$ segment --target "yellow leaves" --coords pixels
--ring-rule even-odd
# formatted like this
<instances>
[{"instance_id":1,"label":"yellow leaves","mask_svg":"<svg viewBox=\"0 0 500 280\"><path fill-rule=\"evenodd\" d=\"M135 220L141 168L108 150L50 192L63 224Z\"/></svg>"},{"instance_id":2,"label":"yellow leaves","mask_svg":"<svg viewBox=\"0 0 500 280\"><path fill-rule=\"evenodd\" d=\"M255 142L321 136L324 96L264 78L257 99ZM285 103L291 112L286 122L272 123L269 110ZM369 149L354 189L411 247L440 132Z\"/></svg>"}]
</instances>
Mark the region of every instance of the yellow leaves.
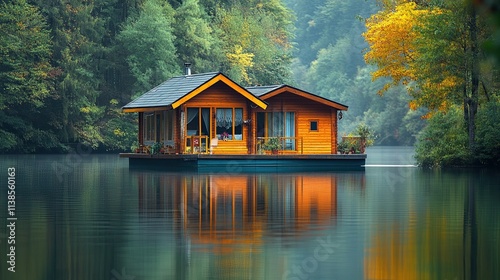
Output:
<instances>
[{"instance_id":1,"label":"yellow leaves","mask_svg":"<svg viewBox=\"0 0 500 280\"><path fill-rule=\"evenodd\" d=\"M408 104L413 111L424 104L432 110L446 110L450 105L444 102L447 92L452 91L461 82L455 77L444 72L441 80L434 80L422 79L422 71L428 71L416 62L421 57L419 44L432 44L432 41L426 42L426 38L418 31L423 25L427 16L439 15L444 11L437 9L422 9L414 2L399 1L395 6L389 6L384 10L370 17L366 22L367 31L363 34L370 47L364 57L366 62L377 65L378 69L372 72L372 79L376 80L383 77L388 77L393 80L384 85L378 92L380 96L391 87L401 84L407 86L414 80L420 87L419 93L414 96L408 86L409 92L415 99Z\"/></svg>"},{"instance_id":2,"label":"yellow leaves","mask_svg":"<svg viewBox=\"0 0 500 280\"><path fill-rule=\"evenodd\" d=\"M82 107L81 109L80 107L80 111L81 113L85 113L87 114L91 112L91 108L89 107Z\"/></svg>"},{"instance_id":3,"label":"yellow leaves","mask_svg":"<svg viewBox=\"0 0 500 280\"><path fill-rule=\"evenodd\" d=\"M125 136L125 132L118 128L117 128L113 130L113 134L117 136Z\"/></svg>"},{"instance_id":4,"label":"yellow leaves","mask_svg":"<svg viewBox=\"0 0 500 280\"><path fill-rule=\"evenodd\" d=\"M240 73L244 80L248 82L249 80L247 69L253 67L253 60L254 54L252 53L247 53L243 52L243 47L240 45L235 45L234 47L234 51L231 53L227 53L226 56L233 67L237 69Z\"/></svg>"},{"instance_id":5,"label":"yellow leaves","mask_svg":"<svg viewBox=\"0 0 500 280\"><path fill-rule=\"evenodd\" d=\"M419 106L415 100L411 100L409 103L409 108L414 111L418 109Z\"/></svg>"},{"instance_id":6,"label":"yellow leaves","mask_svg":"<svg viewBox=\"0 0 500 280\"><path fill-rule=\"evenodd\" d=\"M363 35L370 46L370 50L364 56L366 62L377 64L379 68L373 75L373 79L377 79L381 77L390 77L397 83L405 78L412 79L414 78L410 64L416 54L413 45L416 35L414 28L417 24L419 17L426 12L422 10L416 10L417 6L413 1L396 6L395 11L383 11L376 14L369 18L366 23L367 30Z\"/></svg>"},{"instance_id":7,"label":"yellow leaves","mask_svg":"<svg viewBox=\"0 0 500 280\"><path fill-rule=\"evenodd\" d=\"M95 106L83 106L85 107L81 107L80 110L81 113L88 114L92 113L93 114L99 113L100 111L99 107Z\"/></svg>"},{"instance_id":8,"label":"yellow leaves","mask_svg":"<svg viewBox=\"0 0 500 280\"><path fill-rule=\"evenodd\" d=\"M236 45L233 53L228 53L227 56L228 60L233 64L241 65L241 66L246 67L250 67L254 66L252 61L254 56L254 54L250 53L244 53L241 45Z\"/></svg>"}]
</instances>

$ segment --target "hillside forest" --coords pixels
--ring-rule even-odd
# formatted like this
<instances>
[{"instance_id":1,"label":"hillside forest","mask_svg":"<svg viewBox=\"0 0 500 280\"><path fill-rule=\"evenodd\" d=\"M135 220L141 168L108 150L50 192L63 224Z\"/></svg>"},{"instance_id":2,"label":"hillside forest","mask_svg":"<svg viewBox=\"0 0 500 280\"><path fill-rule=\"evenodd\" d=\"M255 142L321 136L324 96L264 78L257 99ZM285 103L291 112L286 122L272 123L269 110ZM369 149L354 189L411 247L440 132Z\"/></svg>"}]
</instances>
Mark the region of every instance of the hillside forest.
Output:
<instances>
[{"instance_id":1,"label":"hillside forest","mask_svg":"<svg viewBox=\"0 0 500 280\"><path fill-rule=\"evenodd\" d=\"M170 77L182 74L184 62L190 62L194 73L220 71L242 85L272 84L286 83L348 105L349 109L339 123L340 135L351 133L360 124L368 125L377 145L417 145L417 160L423 165L498 164L500 156L500 76L498 71L500 43L498 5L487 1L425 0L414 1L396 0L221 0L86 0L0 0L0 153L66 152L80 143L98 152L128 151L137 139L137 115L121 113L120 107Z\"/></svg>"}]
</instances>

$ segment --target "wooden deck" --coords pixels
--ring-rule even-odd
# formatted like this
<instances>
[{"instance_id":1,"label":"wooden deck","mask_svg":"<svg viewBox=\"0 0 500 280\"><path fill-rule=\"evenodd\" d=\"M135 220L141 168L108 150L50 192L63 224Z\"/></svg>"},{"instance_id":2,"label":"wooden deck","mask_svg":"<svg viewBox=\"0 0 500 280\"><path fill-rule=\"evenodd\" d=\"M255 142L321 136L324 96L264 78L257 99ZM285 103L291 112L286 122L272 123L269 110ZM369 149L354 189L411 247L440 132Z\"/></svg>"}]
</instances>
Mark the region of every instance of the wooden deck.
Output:
<instances>
[{"instance_id":1,"label":"wooden deck","mask_svg":"<svg viewBox=\"0 0 500 280\"><path fill-rule=\"evenodd\" d=\"M364 170L366 154L341 155L337 154L309 155L304 154L298 155L281 154L277 155L220 155L198 154L161 154L155 155L135 153L121 153L120 157L129 159L129 168L151 169L167 171L177 171L181 170L190 171L215 172L229 173L248 172L290 172L313 171L331 171L354 170Z\"/></svg>"}]
</instances>

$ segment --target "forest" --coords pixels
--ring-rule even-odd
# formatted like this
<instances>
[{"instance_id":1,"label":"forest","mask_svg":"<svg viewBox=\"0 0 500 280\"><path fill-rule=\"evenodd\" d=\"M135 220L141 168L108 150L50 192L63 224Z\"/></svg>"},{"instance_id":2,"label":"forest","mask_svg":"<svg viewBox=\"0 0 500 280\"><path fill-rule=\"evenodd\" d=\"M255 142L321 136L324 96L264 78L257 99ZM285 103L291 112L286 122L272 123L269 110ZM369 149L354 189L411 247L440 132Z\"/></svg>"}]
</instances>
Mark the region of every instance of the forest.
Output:
<instances>
[{"instance_id":1,"label":"forest","mask_svg":"<svg viewBox=\"0 0 500 280\"><path fill-rule=\"evenodd\" d=\"M500 43L498 5L487 1L425 0L414 1L396 0L222 0L85 0L0 0L0 153L61 153L82 144L99 152L128 151L136 140L136 115L121 113L121 106L170 77L182 74L184 62L190 62L194 73L221 71L237 82L246 85L287 83L347 105L349 109L339 123L340 135L351 133L360 124L368 125L377 145L416 145L419 164L427 165L498 164L500 156L500 76L498 71Z\"/></svg>"}]
</instances>

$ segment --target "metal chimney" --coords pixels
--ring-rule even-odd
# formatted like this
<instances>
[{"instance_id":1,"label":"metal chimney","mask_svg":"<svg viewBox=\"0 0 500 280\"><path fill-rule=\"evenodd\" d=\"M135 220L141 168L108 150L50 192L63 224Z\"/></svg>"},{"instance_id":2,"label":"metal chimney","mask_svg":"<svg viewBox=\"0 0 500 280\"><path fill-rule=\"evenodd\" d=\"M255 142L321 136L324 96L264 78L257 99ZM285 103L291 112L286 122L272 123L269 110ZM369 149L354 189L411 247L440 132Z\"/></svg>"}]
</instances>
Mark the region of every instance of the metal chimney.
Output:
<instances>
[{"instance_id":1,"label":"metal chimney","mask_svg":"<svg viewBox=\"0 0 500 280\"><path fill-rule=\"evenodd\" d=\"M190 69L191 63L184 63L185 69L185 75L187 76L191 75L191 67Z\"/></svg>"}]
</instances>

